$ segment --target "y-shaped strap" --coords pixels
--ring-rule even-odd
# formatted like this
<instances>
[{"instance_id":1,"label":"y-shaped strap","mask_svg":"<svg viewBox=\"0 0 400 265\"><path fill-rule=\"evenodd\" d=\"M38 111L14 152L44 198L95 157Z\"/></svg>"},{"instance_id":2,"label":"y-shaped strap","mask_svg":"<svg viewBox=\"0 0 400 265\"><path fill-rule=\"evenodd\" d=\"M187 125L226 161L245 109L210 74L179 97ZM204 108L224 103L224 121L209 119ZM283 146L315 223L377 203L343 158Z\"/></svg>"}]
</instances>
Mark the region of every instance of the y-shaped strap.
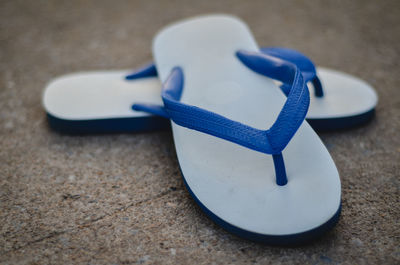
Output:
<instances>
[{"instance_id":1,"label":"y-shaped strap","mask_svg":"<svg viewBox=\"0 0 400 265\"><path fill-rule=\"evenodd\" d=\"M317 75L314 63L307 57L303 54L295 50L290 49L286 48L276 47L262 47L260 50L261 52L290 62L294 64L298 67L301 72L306 83L312 82L314 89L314 95L317 97L323 97L324 94L321 82ZM130 74L125 77L128 80L130 80L148 77L156 77L158 74L154 62L147 65L136 70ZM291 85L283 84L281 87L282 91L287 95Z\"/></svg>"},{"instance_id":2,"label":"y-shaped strap","mask_svg":"<svg viewBox=\"0 0 400 265\"><path fill-rule=\"evenodd\" d=\"M162 97L164 104L163 110L166 116L173 120L178 125L212 135L235 143L254 150L268 154L272 154L275 167L276 181L278 185L285 185L287 182L286 172L282 155L282 151L287 145L298 129L305 118L309 103L309 93L302 76L300 72L295 65L274 57L268 55L255 52L238 51L236 56L247 66L251 69L261 74L271 77L291 86L287 99L277 119L269 130L262 130L254 128L204 109L182 103L180 100L184 84L184 77L183 70L179 67L173 68L169 76L162 86ZM150 105L134 104L133 109L142 111L146 111Z\"/></svg>"}]
</instances>

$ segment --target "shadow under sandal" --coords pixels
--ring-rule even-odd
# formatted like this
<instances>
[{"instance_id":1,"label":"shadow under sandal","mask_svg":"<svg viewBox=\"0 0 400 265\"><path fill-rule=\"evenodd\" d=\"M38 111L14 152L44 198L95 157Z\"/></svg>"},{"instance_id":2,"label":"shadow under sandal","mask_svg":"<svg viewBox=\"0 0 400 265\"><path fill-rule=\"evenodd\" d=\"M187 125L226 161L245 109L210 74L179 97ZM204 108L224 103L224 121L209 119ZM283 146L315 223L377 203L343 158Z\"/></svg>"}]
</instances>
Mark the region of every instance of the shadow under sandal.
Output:
<instances>
[{"instance_id":1,"label":"shadow under sandal","mask_svg":"<svg viewBox=\"0 0 400 265\"><path fill-rule=\"evenodd\" d=\"M153 52L159 76L163 83L161 95L164 105L136 104L132 107L136 110L154 112L165 117L170 118L176 150L184 181L190 193L206 214L225 229L239 236L256 241L279 245L301 244L318 237L335 225L339 217L341 205L341 190L339 174L329 153L317 135L304 119L309 106L309 92L302 75L296 65L260 52L247 26L237 18L221 15L196 17L167 27L156 36L153 45ZM275 86L273 79L282 82L287 88L287 97Z\"/></svg>"}]
</instances>

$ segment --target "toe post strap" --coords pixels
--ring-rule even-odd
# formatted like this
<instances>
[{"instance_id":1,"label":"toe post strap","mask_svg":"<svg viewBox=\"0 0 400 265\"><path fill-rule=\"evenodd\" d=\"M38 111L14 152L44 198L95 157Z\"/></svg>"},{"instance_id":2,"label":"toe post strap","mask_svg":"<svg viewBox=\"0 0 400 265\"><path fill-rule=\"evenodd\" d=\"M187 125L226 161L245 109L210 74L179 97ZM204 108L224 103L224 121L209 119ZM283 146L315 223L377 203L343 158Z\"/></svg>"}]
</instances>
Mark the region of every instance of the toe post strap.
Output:
<instances>
[{"instance_id":1,"label":"toe post strap","mask_svg":"<svg viewBox=\"0 0 400 265\"><path fill-rule=\"evenodd\" d=\"M280 154L274 154L272 155L275 169L276 175L276 181L277 185L282 186L286 185L288 181L285 167L282 153L278 153Z\"/></svg>"}]
</instances>

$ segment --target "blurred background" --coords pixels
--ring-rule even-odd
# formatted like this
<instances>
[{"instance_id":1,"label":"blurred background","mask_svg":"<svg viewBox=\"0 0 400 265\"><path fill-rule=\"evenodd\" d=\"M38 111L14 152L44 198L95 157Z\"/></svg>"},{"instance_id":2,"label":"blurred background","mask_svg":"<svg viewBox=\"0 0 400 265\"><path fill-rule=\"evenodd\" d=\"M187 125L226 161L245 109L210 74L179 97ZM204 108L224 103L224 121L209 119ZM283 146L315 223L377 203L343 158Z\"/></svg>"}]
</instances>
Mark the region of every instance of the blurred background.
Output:
<instances>
[{"instance_id":1,"label":"blurred background","mask_svg":"<svg viewBox=\"0 0 400 265\"><path fill-rule=\"evenodd\" d=\"M86 263L105 264L193 264L227 263L298 264L400 264L399 192L400 160L400 79L399 75L400 1L305 1L104 1L4 1L0 2L0 230L0 261L4 264ZM132 69L152 60L151 49L152 37L167 24L184 18L208 13L226 13L238 16L248 24L260 46L281 46L296 49L309 56L316 64L349 73L367 81L378 91L379 102L375 119L365 126L347 131L321 134L341 173L343 195L343 213L337 227L317 242L299 248L278 248L255 244L230 235L205 217L188 194L181 180L170 133L69 136L57 134L48 128L44 109L41 105L42 90L51 79L70 72L91 70Z\"/></svg>"}]
</instances>

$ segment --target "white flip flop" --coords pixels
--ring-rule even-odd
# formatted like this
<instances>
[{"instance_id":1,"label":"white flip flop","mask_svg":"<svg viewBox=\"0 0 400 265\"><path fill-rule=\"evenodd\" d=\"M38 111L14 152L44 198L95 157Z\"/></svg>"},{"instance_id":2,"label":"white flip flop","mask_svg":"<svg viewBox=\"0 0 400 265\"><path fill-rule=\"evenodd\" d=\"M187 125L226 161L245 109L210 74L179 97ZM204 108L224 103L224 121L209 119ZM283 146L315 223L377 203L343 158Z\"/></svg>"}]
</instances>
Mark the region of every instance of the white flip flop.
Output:
<instances>
[{"instance_id":1,"label":"white flip flop","mask_svg":"<svg viewBox=\"0 0 400 265\"><path fill-rule=\"evenodd\" d=\"M334 226L340 216L341 202L341 188L339 174L329 153L315 132L304 119L309 105L309 92L297 67L280 59L259 53L259 49L247 26L234 16L214 15L188 19L167 27L156 35L153 45L153 52L159 76L163 84L162 93L163 105L159 110L172 120L171 125L178 158L184 180L190 193L203 210L217 223L230 232L248 239L273 244L299 244L315 238ZM287 98L267 76L275 78L290 86ZM134 109L144 111L155 106L146 104L135 104Z\"/></svg>"}]
</instances>

